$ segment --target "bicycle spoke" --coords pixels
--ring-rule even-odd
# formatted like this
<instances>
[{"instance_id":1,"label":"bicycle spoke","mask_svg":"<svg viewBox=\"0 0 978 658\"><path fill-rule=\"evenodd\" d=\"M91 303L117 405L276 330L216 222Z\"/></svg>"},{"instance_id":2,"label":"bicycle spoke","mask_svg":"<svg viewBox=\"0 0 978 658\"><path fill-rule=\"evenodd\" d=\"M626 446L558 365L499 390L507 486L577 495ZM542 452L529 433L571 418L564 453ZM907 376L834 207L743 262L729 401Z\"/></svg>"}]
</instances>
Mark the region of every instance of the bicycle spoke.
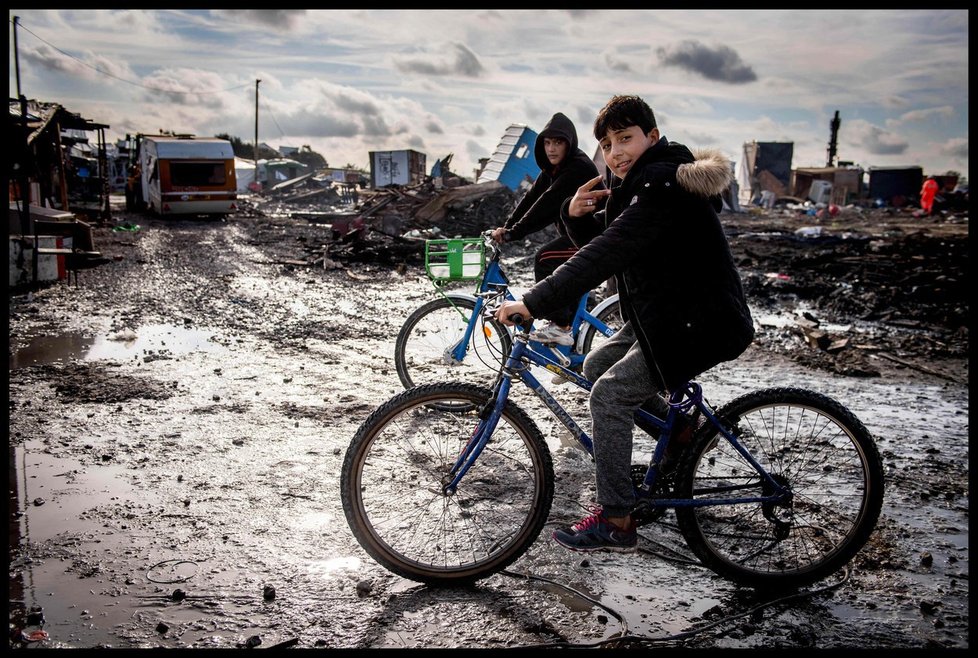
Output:
<instances>
[{"instance_id":1,"label":"bicycle spoke","mask_svg":"<svg viewBox=\"0 0 978 658\"><path fill-rule=\"evenodd\" d=\"M487 444L452 493L443 491L452 478L451 469L480 421L477 413L452 411L463 402L472 408L480 406L490 391L464 384L445 384L423 388L447 387L448 391L480 390L479 395L427 395L420 388L405 392L401 397L418 402L402 405L384 417L377 429L365 436L356 473L358 506L347 513L355 519L351 526L366 531L364 546L400 569L423 574L431 580L463 573L467 576L481 568L496 569L516 557L516 547L533 539L545 520L549 497L544 505L540 498L553 470L541 453L542 437L533 436L521 417L504 414Z\"/></svg>"},{"instance_id":2,"label":"bicycle spoke","mask_svg":"<svg viewBox=\"0 0 978 658\"><path fill-rule=\"evenodd\" d=\"M702 436L685 466L683 488L698 499L715 501L723 504L676 510L689 545L704 562L719 572L745 582L807 582L827 574L845 563L865 542L875 523L882 501L882 467L872 439L861 424L848 411L827 397L800 389L771 389L746 395L719 412L719 416L736 419L734 435L777 484L777 488L759 474L724 438L711 444L712 437ZM750 496L770 497L769 502L736 502ZM787 494L775 497L781 487Z\"/></svg>"}]
</instances>

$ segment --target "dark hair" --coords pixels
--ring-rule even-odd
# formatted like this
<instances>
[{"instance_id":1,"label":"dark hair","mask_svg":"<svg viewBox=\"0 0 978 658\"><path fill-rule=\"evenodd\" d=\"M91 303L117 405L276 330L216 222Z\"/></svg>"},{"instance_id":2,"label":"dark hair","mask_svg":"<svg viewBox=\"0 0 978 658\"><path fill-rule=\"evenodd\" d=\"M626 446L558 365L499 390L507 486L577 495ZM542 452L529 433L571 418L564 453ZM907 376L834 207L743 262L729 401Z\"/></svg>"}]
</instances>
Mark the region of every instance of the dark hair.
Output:
<instances>
[{"instance_id":1,"label":"dark hair","mask_svg":"<svg viewBox=\"0 0 978 658\"><path fill-rule=\"evenodd\" d=\"M652 109L644 100L637 96L631 95L616 95L610 99L599 112L594 123L594 137L599 141L604 138L608 131L626 129L632 126L639 126L645 135L649 133L657 126Z\"/></svg>"}]
</instances>

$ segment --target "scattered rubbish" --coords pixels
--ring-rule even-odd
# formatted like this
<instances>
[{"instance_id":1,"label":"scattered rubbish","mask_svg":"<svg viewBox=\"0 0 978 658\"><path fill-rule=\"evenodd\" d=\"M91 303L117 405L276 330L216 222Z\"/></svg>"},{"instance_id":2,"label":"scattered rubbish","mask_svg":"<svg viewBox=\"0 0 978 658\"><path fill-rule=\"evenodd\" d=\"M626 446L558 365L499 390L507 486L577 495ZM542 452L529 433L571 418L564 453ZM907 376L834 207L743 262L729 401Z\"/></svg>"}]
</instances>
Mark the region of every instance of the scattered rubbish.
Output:
<instances>
[{"instance_id":1,"label":"scattered rubbish","mask_svg":"<svg viewBox=\"0 0 978 658\"><path fill-rule=\"evenodd\" d=\"M804 238L812 238L821 237L823 233L823 226L806 226L798 229L794 232L796 236Z\"/></svg>"},{"instance_id":2,"label":"scattered rubbish","mask_svg":"<svg viewBox=\"0 0 978 658\"><path fill-rule=\"evenodd\" d=\"M112 228L112 232L136 232L141 229L140 225L127 222L125 222Z\"/></svg>"},{"instance_id":3,"label":"scattered rubbish","mask_svg":"<svg viewBox=\"0 0 978 658\"><path fill-rule=\"evenodd\" d=\"M44 641L49 638L49 634L43 630L27 631L25 630L21 632L21 640L28 643Z\"/></svg>"},{"instance_id":4,"label":"scattered rubbish","mask_svg":"<svg viewBox=\"0 0 978 658\"><path fill-rule=\"evenodd\" d=\"M39 626L43 624L45 620L43 609L39 606L35 605L30 608L26 617L26 621L27 625L35 625Z\"/></svg>"},{"instance_id":5,"label":"scattered rubbish","mask_svg":"<svg viewBox=\"0 0 978 658\"><path fill-rule=\"evenodd\" d=\"M372 592L373 586L373 582L369 580L360 580L356 585L356 592L358 596L362 598L368 596Z\"/></svg>"},{"instance_id":6,"label":"scattered rubbish","mask_svg":"<svg viewBox=\"0 0 978 658\"><path fill-rule=\"evenodd\" d=\"M359 190L356 203L344 205L339 197L329 210L332 197L312 194L320 184L315 177L302 176L291 185L278 185L259 198L242 199L239 214L269 217L268 233L270 241L280 229L275 224L275 218L310 221L310 238L298 245L307 251L306 255L295 254L284 264L296 267L317 266L326 269L338 269L348 262L375 262L379 264L408 265L423 263L425 239L477 235L488 227L502 225L515 207L518 194L496 180L473 184L437 185L429 178L417 183Z\"/></svg>"}]
</instances>

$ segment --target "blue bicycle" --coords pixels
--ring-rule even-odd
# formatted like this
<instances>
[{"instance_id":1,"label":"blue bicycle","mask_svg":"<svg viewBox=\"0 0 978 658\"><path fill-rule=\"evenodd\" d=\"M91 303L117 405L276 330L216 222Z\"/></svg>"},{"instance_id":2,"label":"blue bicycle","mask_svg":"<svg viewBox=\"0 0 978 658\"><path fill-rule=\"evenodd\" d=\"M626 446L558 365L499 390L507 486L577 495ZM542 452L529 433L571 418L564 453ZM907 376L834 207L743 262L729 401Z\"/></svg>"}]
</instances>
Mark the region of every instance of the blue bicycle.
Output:
<instances>
[{"instance_id":1,"label":"blue bicycle","mask_svg":"<svg viewBox=\"0 0 978 658\"><path fill-rule=\"evenodd\" d=\"M501 250L491 237L491 231L484 231L480 237L446 240L427 240L426 245L426 272L440 296L418 308L406 319L396 338L394 360L398 376L405 389L424 383L454 379L489 385L496 375L498 355L509 353L512 343L511 329L482 314L485 303L484 293L498 293L510 300L509 281L500 262ZM575 342L573 346L532 344L537 351L546 353L570 370L579 371L586 354L604 338L613 334L623 323L620 313L617 294L598 300L593 290L580 299L572 325L572 332ZM444 291L445 285L460 281L478 281L475 294Z\"/></svg>"},{"instance_id":2,"label":"blue bicycle","mask_svg":"<svg viewBox=\"0 0 978 658\"><path fill-rule=\"evenodd\" d=\"M657 519L671 508L687 545L706 567L734 581L756 587L795 587L821 580L846 564L867 542L876 525L883 501L884 475L878 449L864 425L840 403L820 393L788 386L750 392L715 410L694 381L671 394L665 419L640 410L636 414L636 438L656 442L648 463L632 465L632 478L639 502L632 515L640 525ZM527 327L519 327L507 354L497 354L500 364L492 387L455 381L427 384L404 391L376 409L360 426L348 448L341 471L341 499L350 528L365 551L387 569L406 578L430 584L466 584L503 570L525 553L548 520L555 488L553 463L546 440L531 417L509 397L514 381L530 388L590 455L591 439L534 375L531 365L551 370L589 391L592 383L529 344ZM680 415L698 413L705 419L669 469L663 459Z\"/></svg>"}]
</instances>

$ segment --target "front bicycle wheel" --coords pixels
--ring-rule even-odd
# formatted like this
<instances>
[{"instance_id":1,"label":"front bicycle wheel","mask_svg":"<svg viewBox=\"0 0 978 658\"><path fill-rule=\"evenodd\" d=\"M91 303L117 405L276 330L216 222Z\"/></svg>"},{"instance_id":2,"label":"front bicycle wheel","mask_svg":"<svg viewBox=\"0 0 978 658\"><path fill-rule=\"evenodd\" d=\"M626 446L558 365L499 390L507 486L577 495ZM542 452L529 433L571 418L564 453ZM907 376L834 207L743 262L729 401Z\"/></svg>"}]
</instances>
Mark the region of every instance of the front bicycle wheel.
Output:
<instances>
[{"instance_id":1,"label":"front bicycle wheel","mask_svg":"<svg viewBox=\"0 0 978 658\"><path fill-rule=\"evenodd\" d=\"M500 361L509 353L511 346L510 334L504 326L494 320L487 321L482 317L473 317L476 302L466 297L440 297L421 306L410 315L396 337L394 358L397 374L405 389L421 384L458 379L488 386L495 379ZM475 323L464 357L460 361L454 358L452 350L463 338L470 320Z\"/></svg>"},{"instance_id":2,"label":"front bicycle wheel","mask_svg":"<svg viewBox=\"0 0 978 658\"><path fill-rule=\"evenodd\" d=\"M790 497L777 503L723 503L716 505L676 508L678 524L689 547L708 568L737 582L757 587L795 587L818 581L844 566L864 546L875 527L882 506L884 479L881 459L870 433L852 413L837 401L818 393L798 388L771 388L744 395L718 410L717 415L776 482L790 490ZM677 495L703 501L769 495L772 489L711 423L700 430L678 469Z\"/></svg>"},{"instance_id":3,"label":"front bicycle wheel","mask_svg":"<svg viewBox=\"0 0 978 658\"><path fill-rule=\"evenodd\" d=\"M493 394L489 388L458 382L447 382L420 386L401 393L374 411L359 428L347 451L341 471L341 499L346 518L356 539L369 555L392 572L409 579L433 585L469 583L502 570L521 556L536 539L549 516L554 490L554 475L551 455L541 432L523 410L507 402L491 439L452 494L443 492L449 471L479 423L479 410ZM451 411L465 405L470 411Z\"/></svg>"}]
</instances>

